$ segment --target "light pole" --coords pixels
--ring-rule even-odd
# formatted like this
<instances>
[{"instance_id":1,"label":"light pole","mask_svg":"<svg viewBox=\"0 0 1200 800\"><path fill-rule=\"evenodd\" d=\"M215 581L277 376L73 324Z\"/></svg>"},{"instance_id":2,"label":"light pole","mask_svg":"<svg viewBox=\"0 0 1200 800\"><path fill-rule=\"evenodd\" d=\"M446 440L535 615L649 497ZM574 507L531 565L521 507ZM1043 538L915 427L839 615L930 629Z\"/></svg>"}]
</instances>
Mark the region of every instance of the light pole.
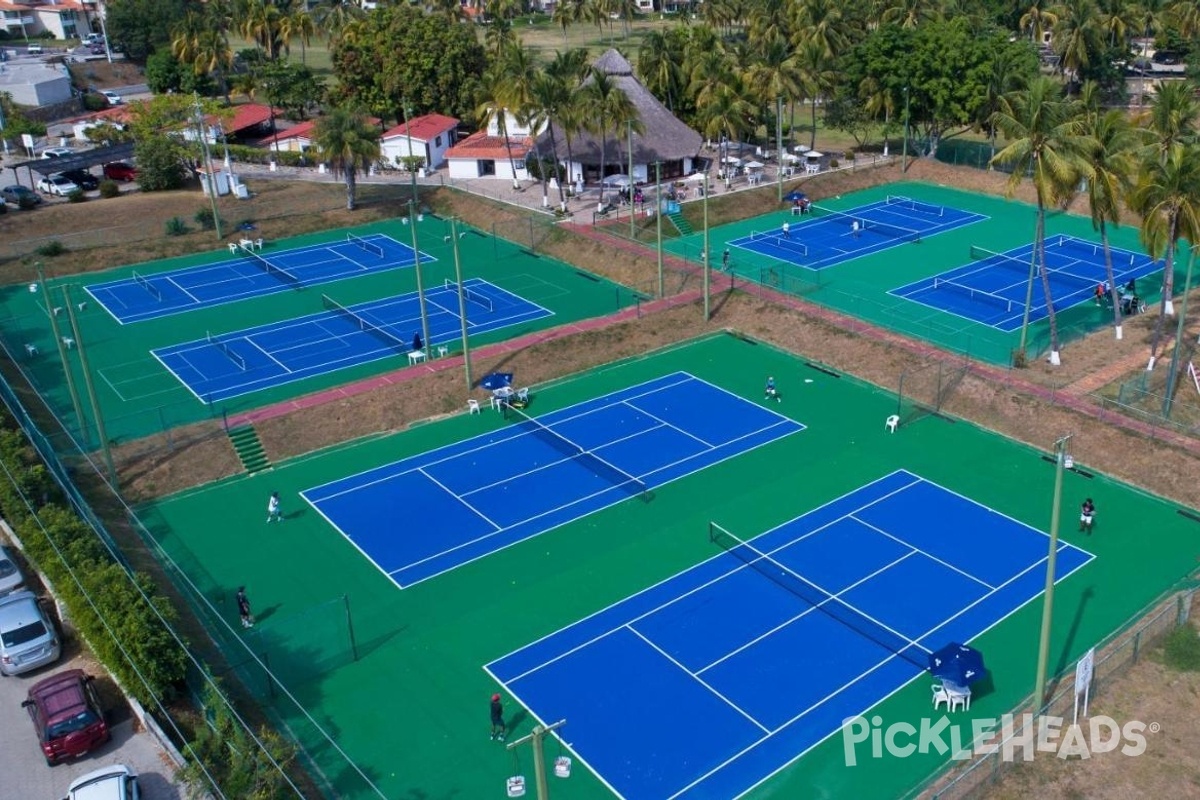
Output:
<instances>
[{"instance_id":1,"label":"light pole","mask_svg":"<svg viewBox=\"0 0 1200 800\"><path fill-rule=\"evenodd\" d=\"M662 225L661 172L661 161L655 163L656 185L655 199L656 207L655 211L657 242L658 296L661 300L664 295L664 271Z\"/></svg>"},{"instance_id":2,"label":"light pole","mask_svg":"<svg viewBox=\"0 0 1200 800\"><path fill-rule=\"evenodd\" d=\"M466 299L463 284L462 269L458 242L459 238L457 223L457 218L451 217L450 222L450 234L452 242L459 304L459 313L461 324L461 336L463 352L465 376L468 394L473 388L471 369L471 359L469 347L468 325Z\"/></svg>"},{"instance_id":3,"label":"light pole","mask_svg":"<svg viewBox=\"0 0 1200 800\"><path fill-rule=\"evenodd\" d=\"M417 227L418 217L417 203L415 199L408 202L410 218L412 245L414 256L414 271L418 294L419 307L422 329L422 340L427 353L430 346L428 320L422 280L421 259L421 252L419 246Z\"/></svg>"},{"instance_id":4,"label":"light pole","mask_svg":"<svg viewBox=\"0 0 1200 800\"><path fill-rule=\"evenodd\" d=\"M223 238L221 222L216 203L217 186L210 155L202 110L198 95L194 95L194 116L197 127L197 132L201 143L207 177L207 185L216 236L219 240Z\"/></svg>"},{"instance_id":5,"label":"light pole","mask_svg":"<svg viewBox=\"0 0 1200 800\"><path fill-rule=\"evenodd\" d=\"M1046 579L1034 695L1033 700L1033 713L1035 718L1040 717L1045 703L1045 688L1050 639L1055 581L1056 559L1058 546L1062 488L1064 469L1073 465L1067 451L1067 446L1073 435L1069 434L1055 441L1055 483L1052 509Z\"/></svg>"},{"instance_id":6,"label":"light pole","mask_svg":"<svg viewBox=\"0 0 1200 800\"><path fill-rule=\"evenodd\" d=\"M710 303L710 253L708 211L708 203L709 189L707 183L707 172L705 172L702 184L703 190L703 250L702 257L703 279L704 311L704 318L705 322L709 321L711 316Z\"/></svg>"},{"instance_id":7,"label":"light pole","mask_svg":"<svg viewBox=\"0 0 1200 800\"><path fill-rule=\"evenodd\" d=\"M1183 339L1187 307L1197 249L1200 245L1195 245L1190 248L1189 260L1181 303L1181 308L1177 318L1177 325L1176 338L1169 371L1167 376L1166 389L1163 406L1163 416L1169 418L1172 410L1173 402L1173 395L1178 380L1179 360Z\"/></svg>"},{"instance_id":8,"label":"light pole","mask_svg":"<svg viewBox=\"0 0 1200 800\"><path fill-rule=\"evenodd\" d=\"M784 154L782 142L782 97L776 96L776 133L778 157L777 164L777 201L782 203L783 193L783 176Z\"/></svg>"},{"instance_id":9,"label":"light pole","mask_svg":"<svg viewBox=\"0 0 1200 800\"><path fill-rule=\"evenodd\" d=\"M412 159L414 158L410 123L410 118L411 110L406 98L403 102L403 112L407 139L408 157L408 164L411 178L412 198L414 212L417 207L419 200L416 179L416 168Z\"/></svg>"},{"instance_id":10,"label":"light pole","mask_svg":"<svg viewBox=\"0 0 1200 800\"><path fill-rule=\"evenodd\" d=\"M905 103L904 124L903 150L902 163L902 173L906 173L907 169L908 144L909 134L909 110L910 106L909 87L905 86L903 89Z\"/></svg>"}]
</instances>

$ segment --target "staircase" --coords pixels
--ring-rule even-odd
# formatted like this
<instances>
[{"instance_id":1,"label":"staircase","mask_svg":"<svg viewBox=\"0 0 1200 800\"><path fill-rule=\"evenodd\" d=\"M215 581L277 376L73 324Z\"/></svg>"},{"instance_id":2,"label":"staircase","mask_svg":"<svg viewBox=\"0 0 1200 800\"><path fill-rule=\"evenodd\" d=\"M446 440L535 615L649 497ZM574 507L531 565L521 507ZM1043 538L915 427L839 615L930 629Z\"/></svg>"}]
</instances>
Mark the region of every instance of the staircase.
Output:
<instances>
[{"instance_id":1,"label":"staircase","mask_svg":"<svg viewBox=\"0 0 1200 800\"><path fill-rule=\"evenodd\" d=\"M681 212L673 212L665 215L677 229L681 235L688 235L694 232L694 230L683 216Z\"/></svg>"},{"instance_id":2,"label":"staircase","mask_svg":"<svg viewBox=\"0 0 1200 800\"><path fill-rule=\"evenodd\" d=\"M238 456L247 472L251 474L270 468L271 464L258 437L256 432L252 425L246 425L229 429L228 435Z\"/></svg>"}]
</instances>

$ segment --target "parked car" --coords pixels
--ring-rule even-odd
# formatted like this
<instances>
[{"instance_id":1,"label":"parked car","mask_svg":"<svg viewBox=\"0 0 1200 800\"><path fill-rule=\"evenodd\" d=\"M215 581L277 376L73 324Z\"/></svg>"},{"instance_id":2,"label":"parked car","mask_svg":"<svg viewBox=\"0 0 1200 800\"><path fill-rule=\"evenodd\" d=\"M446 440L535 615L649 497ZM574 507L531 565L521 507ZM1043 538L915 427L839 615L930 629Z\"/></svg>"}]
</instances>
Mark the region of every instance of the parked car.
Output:
<instances>
[{"instance_id":1,"label":"parked car","mask_svg":"<svg viewBox=\"0 0 1200 800\"><path fill-rule=\"evenodd\" d=\"M96 44L104 44L104 38L102 34L98 33L89 33L83 38L82 42L89 45Z\"/></svg>"},{"instance_id":2,"label":"parked car","mask_svg":"<svg viewBox=\"0 0 1200 800\"><path fill-rule=\"evenodd\" d=\"M15 184L0 189L0 197L4 198L6 202L18 207L25 205L41 203L42 199L35 191Z\"/></svg>"},{"instance_id":3,"label":"parked car","mask_svg":"<svg viewBox=\"0 0 1200 800\"><path fill-rule=\"evenodd\" d=\"M52 767L64 759L82 755L108 741L111 735L98 697L93 685L93 678L80 669L71 669L42 680L30 687L27 698L22 704L27 711L35 728L46 762Z\"/></svg>"},{"instance_id":4,"label":"parked car","mask_svg":"<svg viewBox=\"0 0 1200 800\"><path fill-rule=\"evenodd\" d=\"M73 781L69 787L67 800L140 800L141 797L137 774L126 765L116 764L90 772Z\"/></svg>"},{"instance_id":5,"label":"parked car","mask_svg":"<svg viewBox=\"0 0 1200 800\"><path fill-rule=\"evenodd\" d=\"M61 172L60 175L74 183L80 188L86 191L97 189L99 184L99 179L86 169L76 169Z\"/></svg>"},{"instance_id":6,"label":"parked car","mask_svg":"<svg viewBox=\"0 0 1200 800\"><path fill-rule=\"evenodd\" d=\"M36 42L28 43L27 50L28 55L40 55L44 53L43 48L41 44Z\"/></svg>"},{"instance_id":7,"label":"parked car","mask_svg":"<svg viewBox=\"0 0 1200 800\"><path fill-rule=\"evenodd\" d=\"M137 169L133 166L124 162L114 162L104 165L103 170L104 177L113 180L126 182L135 180L137 176Z\"/></svg>"},{"instance_id":8,"label":"parked car","mask_svg":"<svg viewBox=\"0 0 1200 800\"><path fill-rule=\"evenodd\" d=\"M61 173L53 173L38 181L37 188L41 193L56 195L64 197L80 189L78 185L66 177Z\"/></svg>"},{"instance_id":9,"label":"parked car","mask_svg":"<svg viewBox=\"0 0 1200 800\"><path fill-rule=\"evenodd\" d=\"M27 590L12 593L0 599L0 674L11 676L23 673L57 661L61 654L61 645L54 624L39 604L35 595Z\"/></svg>"},{"instance_id":10,"label":"parked car","mask_svg":"<svg viewBox=\"0 0 1200 800\"><path fill-rule=\"evenodd\" d=\"M68 148L62 147L56 147L54 148L48 148L42 151L41 158L46 159L64 157L72 156L73 151Z\"/></svg>"},{"instance_id":11,"label":"parked car","mask_svg":"<svg viewBox=\"0 0 1200 800\"><path fill-rule=\"evenodd\" d=\"M13 558L11 553L7 548L0 546L0 596L7 595L24 587L24 577L19 567Z\"/></svg>"},{"instance_id":12,"label":"parked car","mask_svg":"<svg viewBox=\"0 0 1200 800\"><path fill-rule=\"evenodd\" d=\"M112 90L101 90L100 92L108 101L113 106L122 104L124 101L122 97ZM103 46L101 45L100 53L103 54Z\"/></svg>"},{"instance_id":13,"label":"parked car","mask_svg":"<svg viewBox=\"0 0 1200 800\"><path fill-rule=\"evenodd\" d=\"M9 185L0 189L0 195L6 202L19 208L25 206L32 204L36 205L42 202L42 198L33 191L26 187L19 185Z\"/></svg>"},{"instance_id":14,"label":"parked car","mask_svg":"<svg viewBox=\"0 0 1200 800\"><path fill-rule=\"evenodd\" d=\"M89 54L94 55L105 55L105 48L103 44L92 44L88 46Z\"/></svg>"}]
</instances>

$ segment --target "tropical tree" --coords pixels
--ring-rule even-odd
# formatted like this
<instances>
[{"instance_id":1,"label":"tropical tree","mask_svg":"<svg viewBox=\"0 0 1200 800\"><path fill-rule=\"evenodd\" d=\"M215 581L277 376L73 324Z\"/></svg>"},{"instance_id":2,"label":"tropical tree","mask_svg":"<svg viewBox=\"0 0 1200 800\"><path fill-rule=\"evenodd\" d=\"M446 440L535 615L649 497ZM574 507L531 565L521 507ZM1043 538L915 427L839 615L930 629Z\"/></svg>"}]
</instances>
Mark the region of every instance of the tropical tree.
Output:
<instances>
[{"instance_id":1,"label":"tropical tree","mask_svg":"<svg viewBox=\"0 0 1200 800\"><path fill-rule=\"evenodd\" d=\"M606 171L607 138L609 133L618 133L630 121L638 118L636 109L628 96L619 87L613 78L602 70L593 68L591 75L582 88L591 108L591 113L585 123L585 129L601 137L601 161L600 170L601 182L599 204L604 206L604 179Z\"/></svg>"},{"instance_id":2,"label":"tropical tree","mask_svg":"<svg viewBox=\"0 0 1200 800\"><path fill-rule=\"evenodd\" d=\"M1200 144L1174 144L1162 158L1144 161L1137 185L1130 199L1130 207L1142 216L1141 241L1153 258L1165 258L1163 287L1159 315L1154 327L1147 370L1152 370L1158 355L1166 317L1174 311L1168 311L1174 282L1169 278L1174 272L1179 240L1186 239L1191 242L1200 241Z\"/></svg>"},{"instance_id":3,"label":"tropical tree","mask_svg":"<svg viewBox=\"0 0 1200 800\"><path fill-rule=\"evenodd\" d=\"M1119 284L1115 278L1107 224L1119 225L1122 206L1131 191L1136 168L1136 152L1140 143L1137 134L1124 111L1115 109L1105 112L1089 108L1086 113L1086 127L1084 133L1092 140L1084 155L1088 168L1089 178L1086 184L1086 194L1093 224L1100 235L1104 251L1107 282L1115 298ZM1113 300L1115 339L1122 339L1121 304ZM1085 92L1091 97L1094 92Z\"/></svg>"},{"instance_id":4,"label":"tropical tree","mask_svg":"<svg viewBox=\"0 0 1200 800\"><path fill-rule=\"evenodd\" d=\"M506 105L508 94L508 87L501 63L493 63L483 74L479 92L480 97L475 114L481 125L490 127L495 122L497 134L503 139L510 166L514 190L520 190L520 185L517 176L516 162L512 150L511 138L508 133L508 123L510 112Z\"/></svg>"},{"instance_id":5,"label":"tropical tree","mask_svg":"<svg viewBox=\"0 0 1200 800\"><path fill-rule=\"evenodd\" d=\"M202 15L190 11L177 27L171 45L172 54L182 63L190 65L196 75L214 74L226 103L230 103L227 76L227 71L232 68L234 56L221 26L215 23L212 13Z\"/></svg>"},{"instance_id":6,"label":"tropical tree","mask_svg":"<svg viewBox=\"0 0 1200 800\"><path fill-rule=\"evenodd\" d=\"M567 33L570 26L579 22L583 19L583 0L560 0L555 4L552 14L552 22L561 28L565 45L567 41Z\"/></svg>"},{"instance_id":7,"label":"tropical tree","mask_svg":"<svg viewBox=\"0 0 1200 800\"><path fill-rule=\"evenodd\" d=\"M1101 51L1101 30L1098 25L1100 15L1095 0L1064 0L1055 10L1056 20L1052 29L1052 48L1059 57L1060 73L1073 79L1090 64L1093 55Z\"/></svg>"},{"instance_id":8,"label":"tropical tree","mask_svg":"<svg viewBox=\"0 0 1200 800\"><path fill-rule=\"evenodd\" d=\"M280 31L285 15L279 6L269 0L245 0L239 16L239 31L244 38L254 41L264 50L269 60L274 60L279 56L282 44Z\"/></svg>"},{"instance_id":9,"label":"tropical tree","mask_svg":"<svg viewBox=\"0 0 1200 800\"><path fill-rule=\"evenodd\" d=\"M363 18L365 13L361 5L355 0L322 0L312 11L314 21L318 29L326 38L331 45L340 39L352 23Z\"/></svg>"},{"instance_id":10,"label":"tropical tree","mask_svg":"<svg viewBox=\"0 0 1200 800\"><path fill-rule=\"evenodd\" d=\"M562 163L558 155L558 146L554 123L560 125L564 111L570 103L571 91L568 82L550 70L538 72L531 88L532 105L537 111L530 117L535 131L546 122L550 137L554 171L560 197L560 211L566 212L567 193L561 167ZM539 151L538 156L539 168L545 168Z\"/></svg>"},{"instance_id":11,"label":"tropical tree","mask_svg":"<svg viewBox=\"0 0 1200 800\"><path fill-rule=\"evenodd\" d=\"M319 158L330 166L335 174L344 176L347 194L347 210L354 210L356 206L356 178L359 170L365 171L380 158L381 151L379 141L380 131L364 114L343 107L336 108L318 120L314 128L314 142Z\"/></svg>"},{"instance_id":12,"label":"tropical tree","mask_svg":"<svg viewBox=\"0 0 1200 800\"><path fill-rule=\"evenodd\" d=\"M298 39L301 46L301 64L306 64L306 49L316 34L316 23L311 13L301 5L295 8L283 21L280 32L285 46L285 50L290 56L290 43L292 39Z\"/></svg>"},{"instance_id":13,"label":"tropical tree","mask_svg":"<svg viewBox=\"0 0 1200 800\"><path fill-rule=\"evenodd\" d=\"M1014 193L1027 173L1031 176L1037 200L1034 242L1035 251L1027 286L1020 341L1016 356L1018 364L1025 364L1028 326L1033 302L1034 277L1040 272L1050 336L1050 363L1056 366L1061 363L1056 315L1045 257L1045 209L1070 195L1081 177L1091 177L1084 156L1092 147L1090 138L1086 134L1086 122L1077 110L1077 104L1063 97L1062 85L1043 75L1032 81L1026 91L1013 93L1002 98L994 122L1010 143L993 157L992 163L1011 165L1012 171L1008 183L1008 194Z\"/></svg>"},{"instance_id":14,"label":"tropical tree","mask_svg":"<svg viewBox=\"0 0 1200 800\"><path fill-rule=\"evenodd\" d=\"M997 129L994 123L994 114L999 110L1001 98L1011 93L1021 90L1031 76L1035 75L1037 70L1037 57L1030 48L1009 47L998 51L992 61L982 102L979 107L977 118L982 126L989 133L990 158L995 158Z\"/></svg>"},{"instance_id":15,"label":"tropical tree","mask_svg":"<svg viewBox=\"0 0 1200 800\"><path fill-rule=\"evenodd\" d=\"M903 28L916 28L920 23L938 17L938 8L932 0L888 0L878 20L883 24L893 24Z\"/></svg>"},{"instance_id":16,"label":"tropical tree","mask_svg":"<svg viewBox=\"0 0 1200 800\"><path fill-rule=\"evenodd\" d=\"M676 50L674 46L675 39L665 31L655 30L647 34L643 39L639 50L636 68L638 76L646 88L653 94L664 101L668 109L674 110L682 89L682 73L680 65L683 59L683 53Z\"/></svg>"}]
</instances>

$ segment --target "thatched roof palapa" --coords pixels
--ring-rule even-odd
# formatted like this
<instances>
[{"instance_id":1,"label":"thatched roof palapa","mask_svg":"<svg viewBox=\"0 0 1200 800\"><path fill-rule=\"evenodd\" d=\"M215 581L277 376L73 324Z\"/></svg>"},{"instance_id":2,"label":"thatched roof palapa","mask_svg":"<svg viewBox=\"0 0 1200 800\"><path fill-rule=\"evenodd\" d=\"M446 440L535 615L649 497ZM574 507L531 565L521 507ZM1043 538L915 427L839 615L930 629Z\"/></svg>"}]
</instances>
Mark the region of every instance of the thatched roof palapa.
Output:
<instances>
[{"instance_id":1,"label":"thatched roof palapa","mask_svg":"<svg viewBox=\"0 0 1200 800\"><path fill-rule=\"evenodd\" d=\"M634 77L631 64L614 49L609 49L594 62L593 66L612 77L615 87L626 94L636 109L645 133L633 133L633 162L639 164L647 164L659 161L674 161L696 156L702 144L702 137L679 120L649 91ZM599 165L601 159L601 138L587 131L572 136L571 155L576 162ZM627 134L609 133L604 160L610 164L624 163L629 159ZM565 157L565 137L560 127L554 124L554 133L560 152L560 157ZM547 132L541 140L548 146L549 137Z\"/></svg>"}]
</instances>

